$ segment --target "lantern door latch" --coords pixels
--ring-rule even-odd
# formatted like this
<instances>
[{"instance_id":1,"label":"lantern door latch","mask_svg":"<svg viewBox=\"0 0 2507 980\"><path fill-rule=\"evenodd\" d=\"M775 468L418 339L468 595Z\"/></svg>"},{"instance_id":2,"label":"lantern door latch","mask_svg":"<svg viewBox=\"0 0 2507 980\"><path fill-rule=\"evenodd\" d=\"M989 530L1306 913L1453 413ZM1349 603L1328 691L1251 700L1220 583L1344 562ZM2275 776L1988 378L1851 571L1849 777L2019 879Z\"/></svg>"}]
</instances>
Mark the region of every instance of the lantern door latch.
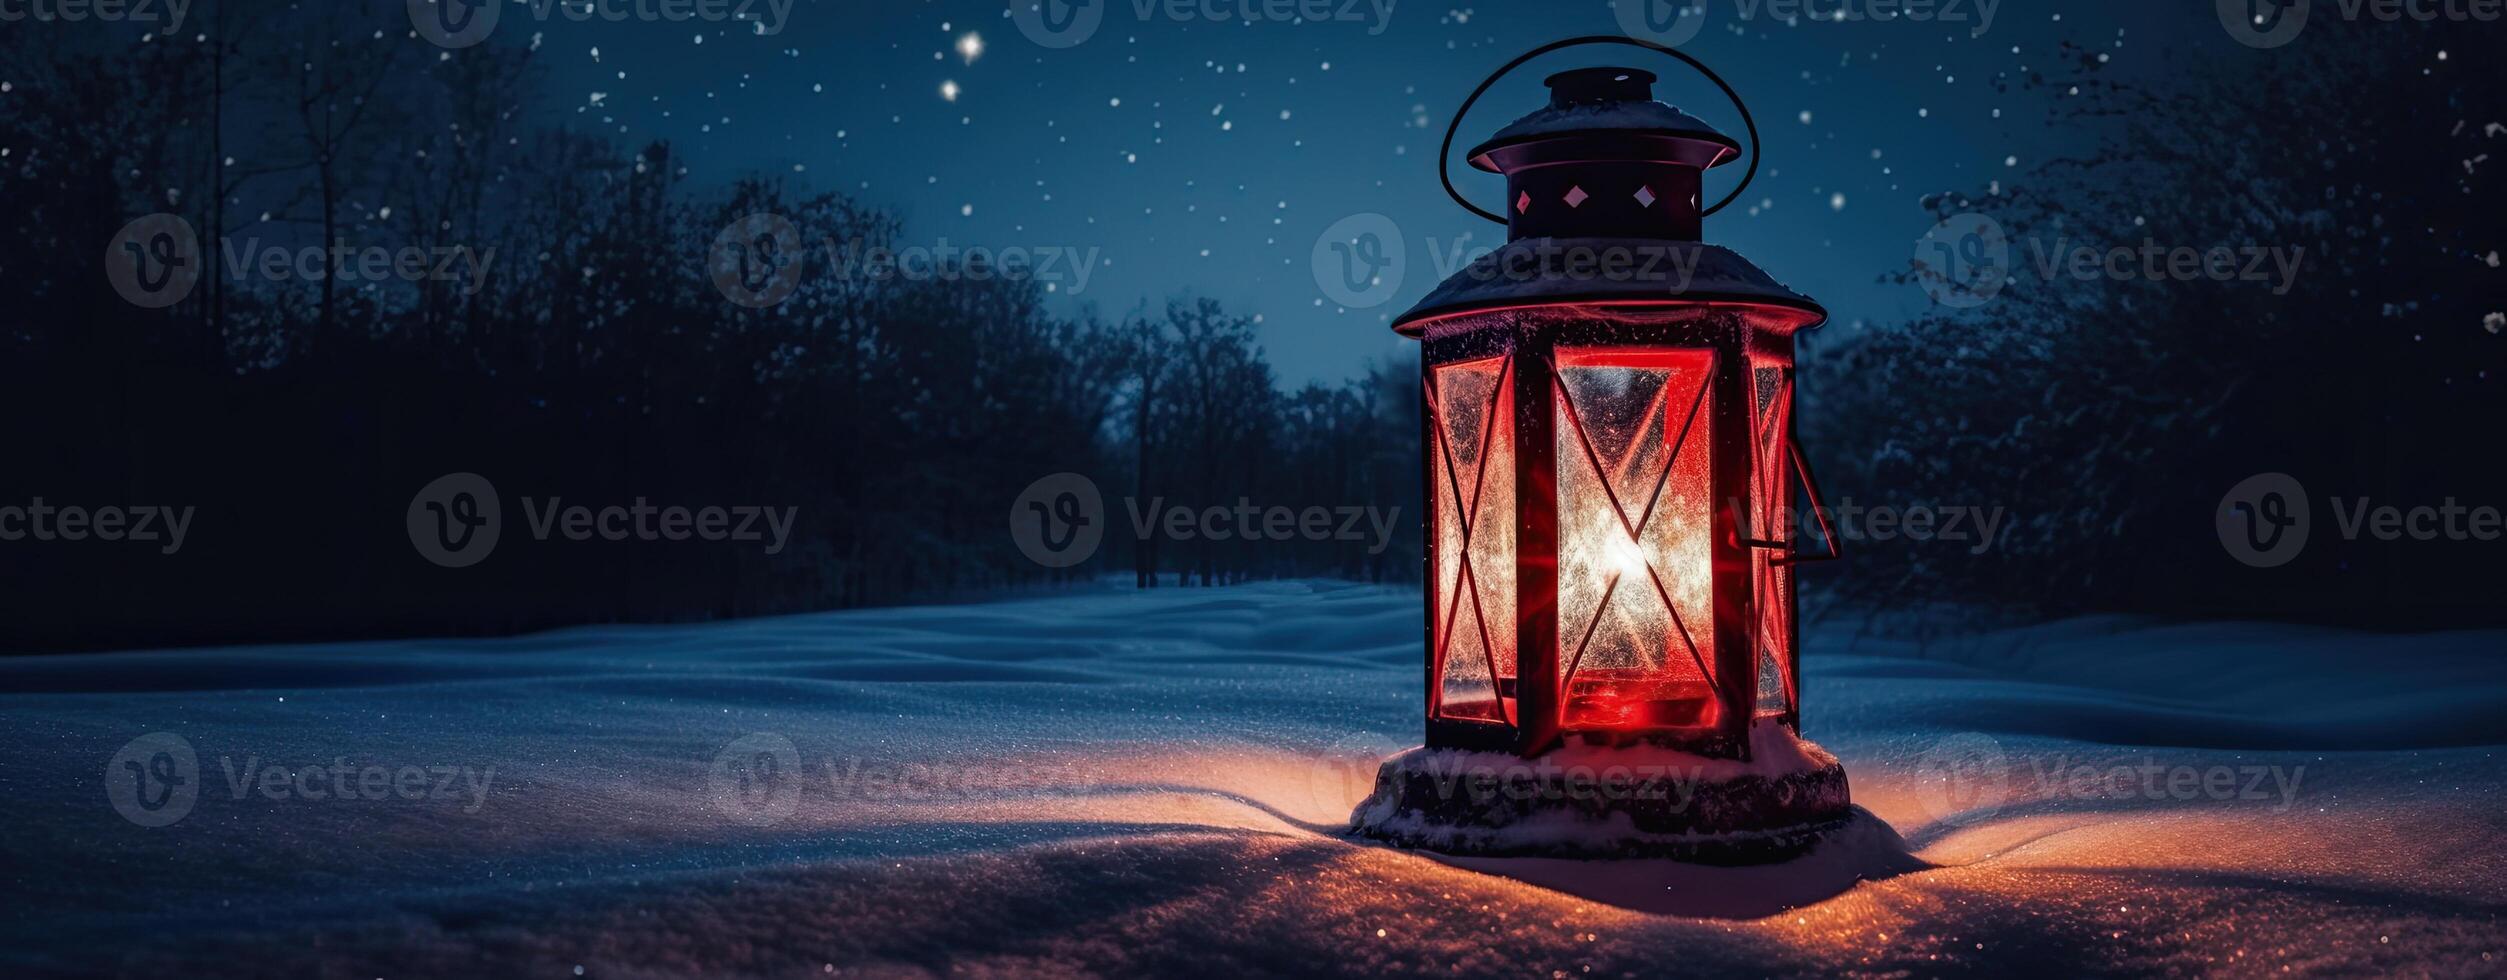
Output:
<instances>
[{"instance_id":1,"label":"lantern door latch","mask_svg":"<svg viewBox=\"0 0 2507 980\"><path fill-rule=\"evenodd\" d=\"M1813 472L1797 438L1788 433L1787 443L1794 472L1809 502L1825 547L1821 552L1802 552L1790 541L1747 539L1741 543L1755 551L1774 551L1782 553L1771 559L1772 564L1779 566L1839 560L1843 557L1842 543L1831 523L1829 513Z\"/></svg>"}]
</instances>

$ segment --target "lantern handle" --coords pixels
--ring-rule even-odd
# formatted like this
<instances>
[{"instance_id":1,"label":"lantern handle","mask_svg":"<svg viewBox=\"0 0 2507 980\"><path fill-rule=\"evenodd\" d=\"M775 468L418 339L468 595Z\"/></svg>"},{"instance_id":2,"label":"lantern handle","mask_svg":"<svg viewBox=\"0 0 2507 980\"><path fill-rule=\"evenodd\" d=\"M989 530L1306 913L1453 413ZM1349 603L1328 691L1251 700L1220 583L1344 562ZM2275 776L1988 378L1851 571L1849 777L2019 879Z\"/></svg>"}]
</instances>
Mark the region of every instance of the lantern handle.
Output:
<instances>
[{"instance_id":1,"label":"lantern handle","mask_svg":"<svg viewBox=\"0 0 2507 980\"><path fill-rule=\"evenodd\" d=\"M1792 420L1788 418L1785 437L1794 474L1807 496L1825 546L1824 552L1804 552L1789 541L1745 539L1741 543L1752 550L1781 552L1770 559L1772 565L1782 567L1815 562L1837 561L1844 557L1843 543L1831 522L1828 508Z\"/></svg>"},{"instance_id":2,"label":"lantern handle","mask_svg":"<svg viewBox=\"0 0 2507 980\"><path fill-rule=\"evenodd\" d=\"M1439 152L1439 175L1444 188L1451 198L1467 211L1495 223L1508 224L1506 218L1476 205L1459 192L1450 178L1450 158L1454 140L1461 123L1478 100L1497 82L1517 68L1540 56L1565 48L1593 44L1620 44L1648 49L1679 59L1713 82L1739 110L1750 138L1750 164L1740 184L1718 203L1703 210L1700 217L1711 216L1736 201L1756 177L1760 161L1760 136L1754 119L1739 95L1724 79L1693 56L1661 43L1620 35L1588 35L1552 42L1516 58L1483 81L1464 102L1451 121Z\"/></svg>"}]
</instances>

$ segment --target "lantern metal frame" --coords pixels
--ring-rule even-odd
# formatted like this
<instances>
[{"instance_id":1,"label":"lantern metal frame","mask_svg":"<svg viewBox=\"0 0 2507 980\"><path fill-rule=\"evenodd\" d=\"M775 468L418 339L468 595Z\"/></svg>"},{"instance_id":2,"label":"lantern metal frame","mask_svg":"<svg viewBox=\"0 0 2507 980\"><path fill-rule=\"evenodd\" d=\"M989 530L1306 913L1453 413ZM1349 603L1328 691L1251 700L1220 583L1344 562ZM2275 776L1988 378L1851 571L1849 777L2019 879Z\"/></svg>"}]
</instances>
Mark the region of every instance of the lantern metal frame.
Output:
<instances>
[{"instance_id":1,"label":"lantern metal frame","mask_svg":"<svg viewBox=\"0 0 2507 980\"><path fill-rule=\"evenodd\" d=\"M1546 44L1507 64L1474 91L1448 129L1439 174L1450 194L1475 214L1509 225L1510 244L1456 275L1396 322L1397 331L1421 339L1427 594L1425 616L1428 747L1538 755L1570 736L1612 744L1655 743L1714 757L1747 759L1760 709L1761 657L1777 656L1783 706L1771 720L1799 732L1799 601L1792 568L1840 556L1840 548L1794 425L1795 335L1826 321L1826 311L1725 248L1701 242L1701 219L1736 199L1758 170L1757 127L1731 86L1694 58L1661 45L1621 36L1592 36ZM1561 624L1561 469L1591 465L1631 542L1641 541L1658 501L1620 501L1561 374L1561 358L1592 352L1703 352L1710 360L1693 412L1662 462L1666 479L1699 425L1710 460L1708 623L1687 622L1648 556L1649 581L1714 697L1711 725L1594 726L1569 721L1565 704L1583 656L1621 581L1615 571L1588 623ZM1467 154L1474 167L1507 176L1508 215L1474 206L1455 189L1443 166L1465 113L1503 75L1545 53L1584 44L1625 44L1665 53L1695 67L1734 100L1751 135L1749 176L1714 207L1699 208L1702 172L1739 159L1739 146L1702 121L1650 99L1651 73L1625 68L1588 68L1552 76L1553 106L1521 119ZM1507 404L1508 474L1489 474L1489 453L1474 453L1473 499L1463 499L1439 370L1504 357L1486 412ZM1455 631L1477 629L1496 719L1452 717L1441 703ZM1550 250L1562 245L1670 251L1682 272L1601 277L1565 275ZM1475 568L1472 534L1486 531L1477 510L1491 476L1512 482L1512 569ZM1493 575L1512 595L1514 676L1504 676L1479 594ZM1816 518L1822 550L1804 553L1788 524L1797 485ZM1447 575L1442 531L1450 511L1462 533L1454 573ZM1561 434L1571 434L1587 460L1560 460ZM1497 439L1497 419L1487 419L1482 435Z\"/></svg>"},{"instance_id":2,"label":"lantern metal frame","mask_svg":"<svg viewBox=\"0 0 2507 980\"><path fill-rule=\"evenodd\" d=\"M1799 593L1777 578L1798 564L1839 558L1839 546L1793 423L1795 377L1792 334L1752 326L1753 316L1731 305L1676 303L1655 305L1591 304L1563 308L1561 317L1523 328L1497 317L1479 328L1447 333L1427 324L1422 375L1423 482L1428 486L1425 625L1429 746L1536 755L1569 735L1616 744L1651 742L1718 757L1747 758L1749 725L1761 718L1759 658L1771 650L1782 657L1783 710L1772 719L1799 731ZM1559 372L1560 357L1690 352L1707 354L1710 367L1653 481L1667 478L1695 427L1703 426L1712 476L1710 544L1714 616L1706 624L1685 622L1667 594L1658 596L1690 654L1698 655L1697 629L1711 631L1712 662L1699 664L1717 696L1712 730L1583 728L1566 723L1563 699L1616 581L1585 623L1560 622L1560 468L1603 465ZM1443 573L1438 533L1449 511L1473 509L1485 493L1464 501L1436 369L1502 357L1500 389L1491 391L1492 406L1509 402L1512 473L1490 474L1488 452L1475 453L1476 486L1493 476L1513 482L1515 545L1512 569L1473 568L1469 541L1481 514L1461 513L1464 540L1456 577ZM1514 677L1506 678L1493 661L1488 671L1504 722L1447 717L1438 702L1455 633L1482 615L1459 589L1476 589L1491 574L1506 576L1514 595ZM1824 547L1805 553L1782 516L1797 485L1809 500ZM1655 501L1622 501L1610 500L1633 539L1653 520ZM1558 459L1561 434L1571 434L1588 459ZM1624 323L1643 319L1653 336L1630 345ZM1761 371L1776 371L1774 397L1763 400L1756 387ZM1499 438L1494 418L1482 426L1487 439ZM1494 661L1497 652L1485 637L1479 650Z\"/></svg>"}]
</instances>

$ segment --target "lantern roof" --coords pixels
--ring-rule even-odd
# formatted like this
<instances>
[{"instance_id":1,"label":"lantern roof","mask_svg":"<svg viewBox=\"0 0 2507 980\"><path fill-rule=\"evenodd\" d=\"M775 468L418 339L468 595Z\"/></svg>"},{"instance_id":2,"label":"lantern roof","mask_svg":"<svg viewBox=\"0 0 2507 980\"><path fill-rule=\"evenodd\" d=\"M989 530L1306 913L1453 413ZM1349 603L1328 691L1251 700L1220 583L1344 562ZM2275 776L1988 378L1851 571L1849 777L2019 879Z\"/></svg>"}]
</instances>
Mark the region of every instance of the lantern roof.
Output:
<instances>
[{"instance_id":1,"label":"lantern roof","mask_svg":"<svg viewBox=\"0 0 2507 980\"><path fill-rule=\"evenodd\" d=\"M1507 209L1503 216L1481 211L1448 187L1467 208L1507 225L1509 241L1448 278L1393 325L1404 335L1420 336L1430 320L1469 313L1564 304L1729 306L1746 308L1758 326L1788 333L1819 326L1828 314L1818 303L1784 285L1734 250L1703 242L1703 217L1720 207L1702 207L1702 172L1739 158L1739 144L1701 119L1652 98L1656 74L1635 68L1597 66L1549 76L1550 102L1500 130L1468 154L1474 167L1507 177Z\"/></svg>"},{"instance_id":2,"label":"lantern roof","mask_svg":"<svg viewBox=\"0 0 2507 980\"><path fill-rule=\"evenodd\" d=\"M1529 238L1515 240L1479 257L1437 287L1395 322L1396 330L1409 336L1421 336L1428 321L1448 316L1530 306L1596 303L1620 306L1657 304L1728 305L1754 308L1768 317L1764 322L1787 331L1815 328L1828 318L1821 304L1781 283L1739 253L1720 245L1655 239Z\"/></svg>"},{"instance_id":3,"label":"lantern roof","mask_svg":"<svg viewBox=\"0 0 2507 980\"><path fill-rule=\"evenodd\" d=\"M1544 82L1552 92L1549 104L1509 124L1466 155L1473 167L1493 173L1506 169L1496 152L1522 144L1565 137L1609 135L1662 138L1683 145L1683 161L1703 169L1730 163L1740 157L1739 143L1701 119L1652 97L1655 73L1635 68L1600 67L1566 71L1551 76Z\"/></svg>"}]
</instances>

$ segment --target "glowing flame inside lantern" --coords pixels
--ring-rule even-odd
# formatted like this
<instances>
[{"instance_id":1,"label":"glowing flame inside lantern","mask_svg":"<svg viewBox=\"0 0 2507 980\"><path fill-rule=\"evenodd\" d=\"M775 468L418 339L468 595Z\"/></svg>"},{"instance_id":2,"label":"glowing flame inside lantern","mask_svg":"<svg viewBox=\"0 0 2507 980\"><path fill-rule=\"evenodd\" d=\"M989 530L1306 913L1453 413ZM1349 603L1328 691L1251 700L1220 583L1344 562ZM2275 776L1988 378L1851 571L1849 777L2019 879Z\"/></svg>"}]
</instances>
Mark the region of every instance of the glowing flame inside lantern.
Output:
<instances>
[{"instance_id":1,"label":"glowing flame inside lantern","mask_svg":"<svg viewBox=\"0 0 2507 980\"><path fill-rule=\"evenodd\" d=\"M1629 540L1623 535L1614 535L1606 549L1608 562L1613 570L1613 574L1623 579L1640 579L1648 574L1649 564L1647 557L1634 541ZM1605 524L1614 525L1609 529L1616 531L1615 522L1606 515L1595 515Z\"/></svg>"},{"instance_id":2,"label":"glowing flame inside lantern","mask_svg":"<svg viewBox=\"0 0 2507 980\"><path fill-rule=\"evenodd\" d=\"M1714 361L1711 352L1696 350L1562 352L1559 359L1560 423L1556 428L1561 532L1559 657L1567 728L1710 724L1715 716L1712 627L1711 454L1707 433L1698 425Z\"/></svg>"},{"instance_id":3,"label":"glowing flame inside lantern","mask_svg":"<svg viewBox=\"0 0 2507 980\"><path fill-rule=\"evenodd\" d=\"M1827 312L1703 236L1703 219L1742 194L1702 207L1704 171L1757 154L1654 95L1652 72L1606 66L1562 72L1548 79L1552 100L1462 156L1475 167L1507 178L1502 215L1455 195L1473 213L1507 226L1507 245L1448 278L1394 325L1423 343L1428 499L1428 745L1539 755L1573 735L1614 746L1646 741L1720 758L1748 758L1755 725L1799 726L1794 669L1799 636L1793 566L1835 557L1834 540L1813 552L1780 526L1798 487L1815 503L1819 495L1792 439L1794 335L1823 323ZM1668 257L1672 270L1593 273L1597 262ZM1626 41L1597 35L1543 46L1500 71L1563 47Z\"/></svg>"}]
</instances>

